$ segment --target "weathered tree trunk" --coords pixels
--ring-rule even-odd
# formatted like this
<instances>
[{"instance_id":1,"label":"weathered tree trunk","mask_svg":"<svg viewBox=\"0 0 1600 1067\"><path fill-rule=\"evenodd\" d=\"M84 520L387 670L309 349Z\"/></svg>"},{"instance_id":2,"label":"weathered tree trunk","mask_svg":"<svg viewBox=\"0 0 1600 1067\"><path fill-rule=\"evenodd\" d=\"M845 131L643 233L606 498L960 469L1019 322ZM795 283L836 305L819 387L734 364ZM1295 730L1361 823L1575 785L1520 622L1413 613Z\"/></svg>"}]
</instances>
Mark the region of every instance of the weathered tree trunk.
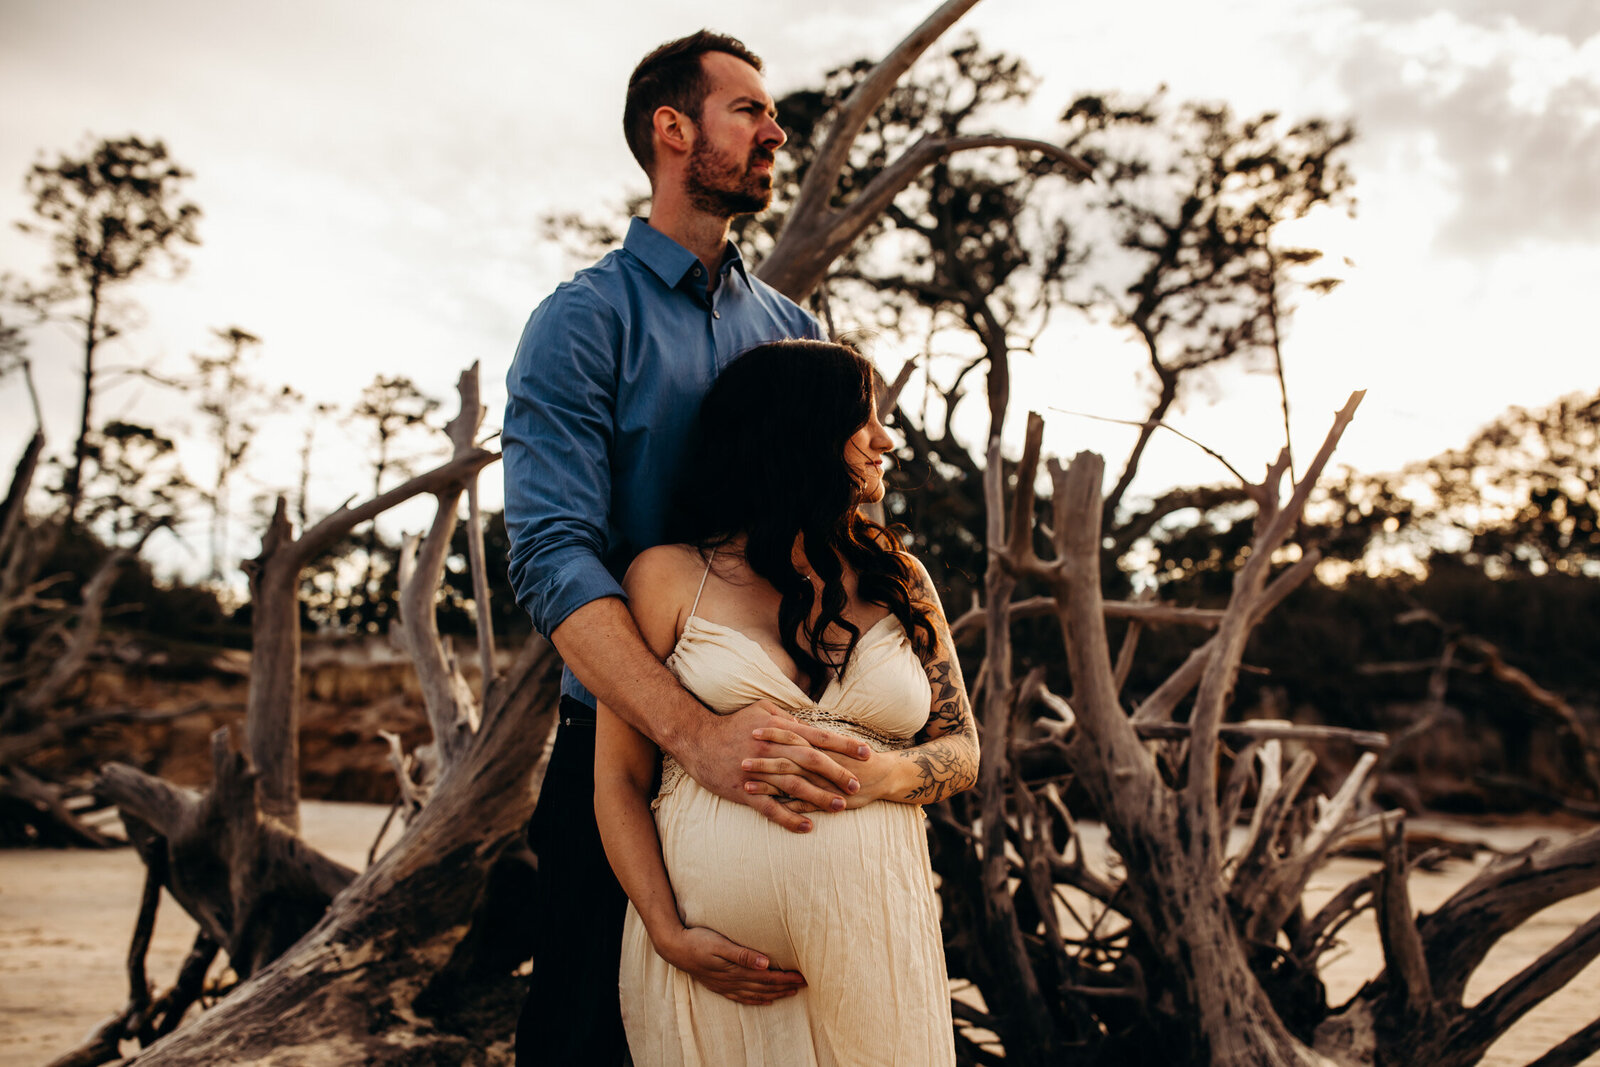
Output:
<instances>
[{"instance_id":1,"label":"weathered tree trunk","mask_svg":"<svg viewBox=\"0 0 1600 1067\"><path fill-rule=\"evenodd\" d=\"M1328 1062L1290 1032L1252 969L1230 897L1214 766L1221 715L1246 635L1267 601L1267 560L1290 528L1310 488L1302 485L1283 513L1275 509L1254 549L1259 566L1241 575L1233 602L1218 618L1195 619L1218 626L1205 656L1179 673L1184 690L1200 684L1196 716L1187 726L1187 769L1180 787L1170 785L1121 704L1100 591L1102 461L1090 454L1079 455L1067 470L1052 463L1055 555L1040 561L1033 551L1033 489L1043 422L1033 415L1018 470L1009 531L1002 528L998 448L989 457L990 552L999 570L1040 580L1052 590L1074 683L1071 708L1061 703L1061 736L1076 731L1065 750L1079 783L1090 793L1126 868L1115 901L1159 972L1143 974L1144 995L1174 1033L1165 1039L1168 1053L1196 1063L1305 1065ZM988 963L1074 972L1071 959L1043 965L1031 927L1045 924L1044 957L1061 956L1051 875L1094 886L1081 869L1071 870L1046 842L1054 831L1025 781L1002 787L1010 752L1010 715L999 711L1012 697L1006 642L996 640L1014 584L990 574L989 658L981 675L986 711L985 758L1003 765L985 767L983 829L986 895L995 918ZM1005 1032L1008 1059L1058 1063L1065 1050L1046 1022L1055 1013L1039 982L1009 976L984 991L994 1026ZM1007 876L1015 873L1035 900L1027 922L1019 925ZM1307 477L1314 481L1359 398L1352 398ZM1025 1005L1033 1026L1018 1028L1008 1020L1010 1006L996 1003L1003 989ZM1016 837L1005 830L1009 814L989 791L1015 799ZM1019 871L1004 856L1008 840L1023 857ZM1297 901L1303 882L1272 886ZM1353 789L1336 822L1342 824L1354 799Z\"/></svg>"},{"instance_id":2,"label":"weathered tree trunk","mask_svg":"<svg viewBox=\"0 0 1600 1067\"><path fill-rule=\"evenodd\" d=\"M1178 1004L1177 1017L1187 1021L1193 1061L1214 1064L1313 1064L1322 1060L1289 1034L1249 966L1229 906L1223 873L1224 843L1216 806L1215 779L1199 771L1213 767L1218 717L1192 722L1188 789L1180 795L1165 784L1120 704L1100 595L1101 499L1104 465L1096 455L1080 454L1066 471L1052 464L1057 559L1028 567L1028 554L1014 553L1015 563L1053 577L1074 685L1074 705L1081 731L1072 762L1084 785L1094 797L1127 870L1124 887L1132 899L1127 912L1162 959ZM1219 628L1227 637L1213 654L1206 673L1220 702L1241 654L1259 587L1231 605ZM1043 429L1036 420L1030 427L1030 441ZM1031 497L1031 487L1019 483L1019 496Z\"/></svg>"},{"instance_id":3,"label":"weathered tree trunk","mask_svg":"<svg viewBox=\"0 0 1600 1067\"><path fill-rule=\"evenodd\" d=\"M1033 549L1033 492L1043 421L1031 416L1011 507L1003 502L997 449L991 448L986 486L990 556L1006 573L1040 582L1052 595L1008 603L1016 584L990 574L986 611L957 621L964 635L988 628L987 660L978 677L984 699L985 759L977 805L936 811L931 829L949 917L983 916L982 938L950 938L951 973L974 980L989 1010L957 1007L958 1031L982 1027L1001 1037L1004 1062L961 1032L957 1044L963 1063L1060 1062L1081 1047L1115 1058L1210 1064L1471 1064L1515 1020L1600 954L1599 916L1470 1010L1460 1005L1465 982L1494 942L1548 904L1600 884L1600 830L1556 850L1536 849L1489 869L1434 914L1417 918L1409 902L1404 833L1396 816L1355 817L1379 757L1369 750L1318 812L1301 795L1316 759L1305 751L1285 770L1281 739L1337 736L1371 750L1386 747L1384 736L1266 721L1223 723L1248 631L1317 565L1315 552L1271 576L1271 559L1294 525L1361 395L1338 414L1323 447L1281 507L1275 489L1288 462L1281 456L1262 484L1244 487L1259 509L1254 542L1226 610L1212 613L1101 601L1103 463L1082 453L1066 469L1051 463L1054 556L1040 560ZM1126 655L1113 656L1104 621L1111 617L1216 629L1131 715L1118 695ZM1369 899L1378 913L1387 970L1331 1019L1315 969L1339 930ZM1011 682L1009 642L994 636L1012 617L1057 614L1074 685L1070 704L1046 690L1037 671L1019 686ZM1389 840L1384 871L1355 881L1309 919L1300 909L1307 881L1343 836L1382 825ZM1067 768L1105 822L1121 866L1108 877L1086 867L1057 777L1031 781L1022 771L1029 764ZM1575 1033L1541 1062L1567 1065L1600 1048L1600 1024ZM1104 910L1079 916L1058 894L1066 886L1085 892ZM1248 830L1236 845L1228 837L1253 787L1254 804ZM1223 784L1224 735L1244 744ZM1196 694L1186 723L1172 720L1188 694ZM1019 716L1036 706L1042 714L1023 730ZM1085 931L1068 938L1061 924L1070 918Z\"/></svg>"},{"instance_id":4,"label":"weathered tree trunk","mask_svg":"<svg viewBox=\"0 0 1600 1067\"><path fill-rule=\"evenodd\" d=\"M213 784L204 794L197 794L119 763L103 768L96 792L117 805L130 836L140 847L142 857L160 857L164 884L210 939L227 951L234 973L245 978L276 958L318 920L332 899L355 878L355 872L311 849L281 822L265 815L258 805L257 776L244 755L231 751L225 727L212 736Z\"/></svg>"}]
</instances>

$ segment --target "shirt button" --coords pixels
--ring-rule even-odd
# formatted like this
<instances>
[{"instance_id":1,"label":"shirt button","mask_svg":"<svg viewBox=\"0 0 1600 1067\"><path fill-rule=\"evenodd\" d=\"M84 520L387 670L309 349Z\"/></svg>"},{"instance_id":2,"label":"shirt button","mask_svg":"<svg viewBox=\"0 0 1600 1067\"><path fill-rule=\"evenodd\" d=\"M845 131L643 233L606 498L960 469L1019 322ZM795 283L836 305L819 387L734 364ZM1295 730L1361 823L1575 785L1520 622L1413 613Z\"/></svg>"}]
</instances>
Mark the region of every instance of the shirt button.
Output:
<instances>
[{"instance_id":1,"label":"shirt button","mask_svg":"<svg viewBox=\"0 0 1600 1067\"><path fill-rule=\"evenodd\" d=\"M720 312L713 309L713 318L720 320Z\"/></svg>"},{"instance_id":2,"label":"shirt button","mask_svg":"<svg viewBox=\"0 0 1600 1067\"><path fill-rule=\"evenodd\" d=\"M693 276L698 278L702 275L702 271L700 267L697 266L693 268L692 273Z\"/></svg>"}]
</instances>

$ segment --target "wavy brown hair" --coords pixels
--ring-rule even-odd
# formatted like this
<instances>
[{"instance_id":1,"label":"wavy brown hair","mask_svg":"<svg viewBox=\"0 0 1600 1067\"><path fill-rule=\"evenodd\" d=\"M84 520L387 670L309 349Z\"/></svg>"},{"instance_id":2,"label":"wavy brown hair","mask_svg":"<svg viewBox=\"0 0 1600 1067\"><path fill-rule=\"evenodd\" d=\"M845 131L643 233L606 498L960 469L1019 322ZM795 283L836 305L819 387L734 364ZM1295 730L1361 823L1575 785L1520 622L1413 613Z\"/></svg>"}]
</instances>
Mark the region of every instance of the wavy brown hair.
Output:
<instances>
[{"instance_id":1,"label":"wavy brown hair","mask_svg":"<svg viewBox=\"0 0 1600 1067\"><path fill-rule=\"evenodd\" d=\"M831 674L844 674L862 634L843 614L849 599L842 580L845 565L857 573L859 597L884 607L899 620L925 663L936 646L931 604L920 595L916 569L891 532L858 513L859 486L844 456L847 441L870 418L875 375L869 362L848 345L794 339L762 345L739 356L720 375L705 398L689 444L668 521L667 539L711 551L743 535L747 564L780 592L779 633L783 647L806 675L809 690L816 696ZM823 581L819 600L811 580L798 571L791 556L798 538L809 568Z\"/></svg>"}]
</instances>

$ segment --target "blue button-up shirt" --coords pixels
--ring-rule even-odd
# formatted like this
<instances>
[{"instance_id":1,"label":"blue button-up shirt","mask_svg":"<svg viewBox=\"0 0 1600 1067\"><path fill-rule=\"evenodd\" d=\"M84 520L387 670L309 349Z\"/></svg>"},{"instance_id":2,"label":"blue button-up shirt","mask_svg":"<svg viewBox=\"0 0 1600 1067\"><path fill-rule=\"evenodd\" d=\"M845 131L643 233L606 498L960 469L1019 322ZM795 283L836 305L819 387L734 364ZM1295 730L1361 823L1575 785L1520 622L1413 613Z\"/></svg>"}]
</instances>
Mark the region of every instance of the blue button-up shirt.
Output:
<instances>
[{"instance_id":1,"label":"blue button-up shirt","mask_svg":"<svg viewBox=\"0 0 1600 1067\"><path fill-rule=\"evenodd\" d=\"M562 285L532 312L507 377L508 397L502 440L511 584L537 630L548 635L581 605L606 596L623 596L619 579L638 552L660 543L666 510L689 429L712 379L740 352L775 339L823 336L814 317L746 271L742 259L731 245L716 291L707 298L705 268L693 253L635 217L622 247ZM593 706L594 699L567 670L561 690Z\"/></svg>"}]
</instances>

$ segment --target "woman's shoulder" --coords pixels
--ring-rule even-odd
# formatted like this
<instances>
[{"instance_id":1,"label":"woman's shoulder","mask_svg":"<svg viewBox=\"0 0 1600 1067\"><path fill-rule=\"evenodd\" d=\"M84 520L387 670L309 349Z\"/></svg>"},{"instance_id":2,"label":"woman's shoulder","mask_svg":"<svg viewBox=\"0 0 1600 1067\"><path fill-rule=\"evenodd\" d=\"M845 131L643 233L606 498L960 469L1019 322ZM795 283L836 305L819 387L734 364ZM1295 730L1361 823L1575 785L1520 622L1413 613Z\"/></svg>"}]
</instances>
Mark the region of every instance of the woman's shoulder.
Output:
<instances>
[{"instance_id":1,"label":"woman's shoulder","mask_svg":"<svg viewBox=\"0 0 1600 1067\"><path fill-rule=\"evenodd\" d=\"M635 558L624 579L624 588L631 597L643 594L655 594L673 598L687 584L691 592L705 572L708 563L700 550L691 545L673 544L653 547L642 552Z\"/></svg>"},{"instance_id":2,"label":"woman's shoulder","mask_svg":"<svg viewBox=\"0 0 1600 1067\"><path fill-rule=\"evenodd\" d=\"M666 545L648 549L635 558L623 580L623 588L628 598L629 608L647 644L658 657L665 660L676 642L689 613L705 568L705 561L696 548L684 545Z\"/></svg>"}]
</instances>

